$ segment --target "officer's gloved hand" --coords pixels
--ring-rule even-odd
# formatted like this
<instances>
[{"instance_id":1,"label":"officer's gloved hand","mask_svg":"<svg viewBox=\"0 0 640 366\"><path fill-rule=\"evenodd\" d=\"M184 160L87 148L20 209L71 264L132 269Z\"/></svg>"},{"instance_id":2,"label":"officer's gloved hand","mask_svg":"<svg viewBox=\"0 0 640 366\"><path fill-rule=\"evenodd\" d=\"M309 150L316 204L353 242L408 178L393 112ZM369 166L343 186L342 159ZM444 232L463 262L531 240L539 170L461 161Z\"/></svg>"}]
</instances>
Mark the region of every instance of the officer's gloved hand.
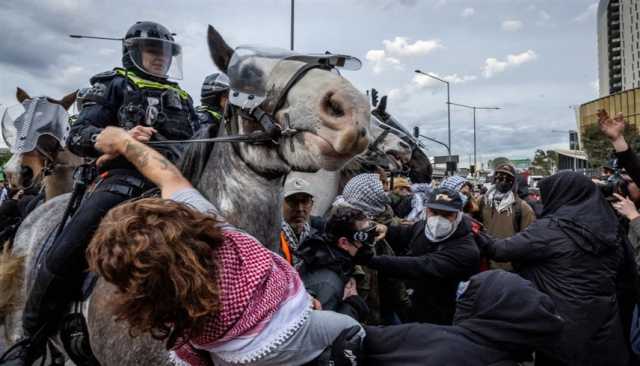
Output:
<instances>
[{"instance_id":1,"label":"officer's gloved hand","mask_svg":"<svg viewBox=\"0 0 640 366\"><path fill-rule=\"evenodd\" d=\"M371 260L375 254L374 251L373 247L366 245L362 245L353 257L353 263L366 266Z\"/></svg>"}]
</instances>

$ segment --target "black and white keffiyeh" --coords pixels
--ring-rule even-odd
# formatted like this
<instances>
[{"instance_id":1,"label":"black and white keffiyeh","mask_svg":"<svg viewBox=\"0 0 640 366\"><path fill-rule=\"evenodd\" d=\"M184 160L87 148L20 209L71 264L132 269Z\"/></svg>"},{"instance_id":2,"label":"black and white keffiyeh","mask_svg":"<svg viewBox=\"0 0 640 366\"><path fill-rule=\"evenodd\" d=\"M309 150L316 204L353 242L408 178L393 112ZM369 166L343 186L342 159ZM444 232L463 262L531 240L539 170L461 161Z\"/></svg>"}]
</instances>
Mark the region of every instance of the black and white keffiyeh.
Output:
<instances>
[{"instance_id":1,"label":"black and white keffiyeh","mask_svg":"<svg viewBox=\"0 0 640 366\"><path fill-rule=\"evenodd\" d=\"M363 211L367 216L374 217L384 213L389 200L384 190L381 180L377 174L361 174L352 178L344 187L342 195L338 196L332 206L349 206Z\"/></svg>"}]
</instances>

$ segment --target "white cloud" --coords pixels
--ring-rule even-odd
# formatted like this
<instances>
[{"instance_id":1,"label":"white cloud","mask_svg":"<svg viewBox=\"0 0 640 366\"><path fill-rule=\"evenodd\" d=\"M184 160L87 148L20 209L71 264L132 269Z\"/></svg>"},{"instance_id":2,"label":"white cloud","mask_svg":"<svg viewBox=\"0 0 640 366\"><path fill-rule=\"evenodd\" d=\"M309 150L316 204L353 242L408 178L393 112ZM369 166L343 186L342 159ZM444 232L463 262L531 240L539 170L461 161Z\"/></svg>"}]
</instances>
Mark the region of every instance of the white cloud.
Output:
<instances>
[{"instance_id":1,"label":"white cloud","mask_svg":"<svg viewBox=\"0 0 640 366\"><path fill-rule=\"evenodd\" d=\"M413 86L419 89L426 89L444 85L439 81L422 74L417 74L413 76L412 82ZM465 75L461 76L457 74L453 74L449 75L441 76L435 73L430 72L429 74L433 75L450 83L455 84L459 84L469 82L477 79L477 77L473 75Z\"/></svg>"},{"instance_id":2,"label":"white cloud","mask_svg":"<svg viewBox=\"0 0 640 366\"><path fill-rule=\"evenodd\" d=\"M384 40L383 42L386 52L393 55L400 56L412 56L425 55L439 48L443 47L439 40L417 40L413 43L409 43L408 38L396 36L393 40Z\"/></svg>"},{"instance_id":3,"label":"white cloud","mask_svg":"<svg viewBox=\"0 0 640 366\"><path fill-rule=\"evenodd\" d=\"M403 70L404 68L399 58L411 56L423 56L443 46L439 40L417 40L412 43L405 37L396 36L393 40L383 40L384 49L377 49L369 50L366 54L366 59L371 62L374 73L379 74L388 67L392 67L397 70Z\"/></svg>"},{"instance_id":4,"label":"white cloud","mask_svg":"<svg viewBox=\"0 0 640 366\"><path fill-rule=\"evenodd\" d=\"M400 70L404 68L403 67L400 61L396 57L387 56L385 50L369 50L366 55L366 59L373 64L373 73L377 74L381 73L388 66L392 66L396 69Z\"/></svg>"},{"instance_id":5,"label":"white cloud","mask_svg":"<svg viewBox=\"0 0 640 366\"><path fill-rule=\"evenodd\" d=\"M545 11L544 10L540 10L538 14L540 20L543 21L547 21L551 19L551 15Z\"/></svg>"},{"instance_id":6,"label":"white cloud","mask_svg":"<svg viewBox=\"0 0 640 366\"><path fill-rule=\"evenodd\" d=\"M465 18L473 16L475 13L475 9L471 7L470 7L463 9L463 11L461 12L461 16Z\"/></svg>"},{"instance_id":7,"label":"white cloud","mask_svg":"<svg viewBox=\"0 0 640 366\"><path fill-rule=\"evenodd\" d=\"M588 6L586 10L585 10L574 18L572 22L576 22L581 23L586 21L596 15L598 6L597 2Z\"/></svg>"},{"instance_id":8,"label":"white cloud","mask_svg":"<svg viewBox=\"0 0 640 366\"><path fill-rule=\"evenodd\" d=\"M526 63L533 61L537 58L537 54L532 50L528 50L518 54L513 54L507 55L506 60L499 60L495 58L487 58L484 65L483 70L483 76L486 78L490 78L496 75L503 72L507 69L513 67Z\"/></svg>"},{"instance_id":9,"label":"white cloud","mask_svg":"<svg viewBox=\"0 0 640 366\"><path fill-rule=\"evenodd\" d=\"M501 26L504 31L513 32L518 31L523 28L524 24L522 21L518 20L511 19L509 20L504 20L501 25Z\"/></svg>"}]
</instances>

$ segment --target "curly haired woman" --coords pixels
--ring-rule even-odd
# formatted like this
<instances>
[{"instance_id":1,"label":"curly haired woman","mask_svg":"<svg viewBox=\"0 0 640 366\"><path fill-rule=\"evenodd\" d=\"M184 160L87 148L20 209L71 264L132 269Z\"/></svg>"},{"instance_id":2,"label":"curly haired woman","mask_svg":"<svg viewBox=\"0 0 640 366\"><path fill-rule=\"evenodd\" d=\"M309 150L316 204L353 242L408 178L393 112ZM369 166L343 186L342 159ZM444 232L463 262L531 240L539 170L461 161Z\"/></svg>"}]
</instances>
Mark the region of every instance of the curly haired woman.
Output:
<instances>
[{"instance_id":1,"label":"curly haired woman","mask_svg":"<svg viewBox=\"0 0 640 366\"><path fill-rule=\"evenodd\" d=\"M344 358L358 351L364 332L354 319L332 312L312 310L311 300L295 270L283 259L260 244L256 239L224 222L213 205L195 190L173 165L153 150L129 137L124 130L108 126L97 138L95 146L105 154L98 164L122 154L162 190L162 198L142 199L113 208L103 220L88 249L87 255L91 270L97 272L118 289L118 295L115 300L115 314L118 320L127 322L133 335L149 333L157 339L166 340L177 365L301 365L314 360L333 344L330 358L336 366L349 361Z\"/></svg>"}]
</instances>

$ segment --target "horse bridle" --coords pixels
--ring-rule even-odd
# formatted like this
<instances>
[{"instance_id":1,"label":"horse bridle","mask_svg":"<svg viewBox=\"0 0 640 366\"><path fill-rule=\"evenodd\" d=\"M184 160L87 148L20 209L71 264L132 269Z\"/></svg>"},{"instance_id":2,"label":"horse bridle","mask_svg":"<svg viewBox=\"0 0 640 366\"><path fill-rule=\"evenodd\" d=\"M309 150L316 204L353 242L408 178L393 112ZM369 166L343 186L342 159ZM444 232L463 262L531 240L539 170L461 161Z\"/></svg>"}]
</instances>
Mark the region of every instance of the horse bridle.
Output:
<instances>
[{"instance_id":1,"label":"horse bridle","mask_svg":"<svg viewBox=\"0 0 640 366\"><path fill-rule=\"evenodd\" d=\"M304 63L302 67L298 68L291 76L282 88L277 88L274 86L268 91L266 99L260 104L252 108L248 108L232 105L228 102L223 115L223 123L227 132L227 136L199 139L151 141L146 143L149 145L160 145L173 144L196 143L230 142L235 143L243 142L253 144L269 144L278 145L280 140L284 137L291 136L299 132L291 128L288 113L284 117L284 124L281 126L277 121L275 115L278 110L285 104L289 92L297 82L301 80L310 70L318 68L323 69L330 69L330 66L317 63ZM256 121L261 127L263 131L255 131L248 134L238 134L239 127L230 122L234 109L239 111L240 116L244 119ZM233 94L238 92L231 91ZM252 99L251 95L248 99Z\"/></svg>"}]
</instances>

